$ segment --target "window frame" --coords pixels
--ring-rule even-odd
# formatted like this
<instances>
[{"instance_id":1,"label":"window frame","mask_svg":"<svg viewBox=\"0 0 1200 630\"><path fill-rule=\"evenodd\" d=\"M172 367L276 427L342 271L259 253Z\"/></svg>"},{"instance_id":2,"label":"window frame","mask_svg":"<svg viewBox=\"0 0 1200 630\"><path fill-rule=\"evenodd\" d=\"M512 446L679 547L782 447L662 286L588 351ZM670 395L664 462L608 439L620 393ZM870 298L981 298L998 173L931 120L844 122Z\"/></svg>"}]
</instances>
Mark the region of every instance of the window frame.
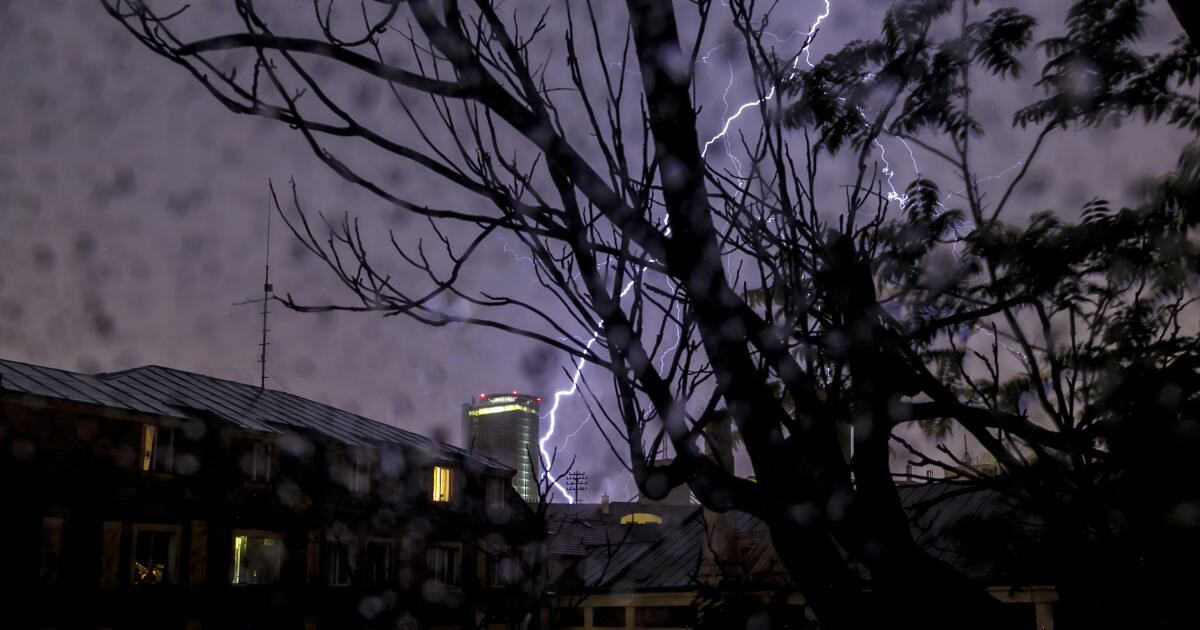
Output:
<instances>
[{"instance_id":1,"label":"window frame","mask_svg":"<svg viewBox=\"0 0 1200 630\"><path fill-rule=\"evenodd\" d=\"M139 448L140 456L139 471L146 474L174 474L176 443L176 428L157 424L142 424L140 433ZM168 437L166 443L165 464L163 464L163 450L160 438L164 431Z\"/></svg>"},{"instance_id":2,"label":"window frame","mask_svg":"<svg viewBox=\"0 0 1200 630\"><path fill-rule=\"evenodd\" d=\"M425 558L426 580L434 582L446 588L457 588L462 586L463 556L461 543L431 543L426 549ZM438 576L440 566L434 566L434 556L446 553L445 573L448 575ZM451 580L444 579L450 577L454 578Z\"/></svg>"},{"instance_id":3,"label":"window frame","mask_svg":"<svg viewBox=\"0 0 1200 630\"><path fill-rule=\"evenodd\" d=\"M331 538L326 539L326 575L325 584L331 587L348 587L353 585L357 566L357 545L354 539ZM339 549L345 552L344 558L338 553ZM340 570L345 569L345 575L340 577Z\"/></svg>"},{"instance_id":4,"label":"window frame","mask_svg":"<svg viewBox=\"0 0 1200 630\"><path fill-rule=\"evenodd\" d=\"M486 561L486 581L488 588L497 589L504 589L519 584L521 580L521 570L519 560L506 550L500 553L488 554ZM513 567L513 575L509 576L504 575L506 565ZM506 579L510 576L514 579Z\"/></svg>"},{"instance_id":5,"label":"window frame","mask_svg":"<svg viewBox=\"0 0 1200 630\"><path fill-rule=\"evenodd\" d=\"M375 538L369 538L365 541L362 562L363 585L369 587L379 587L390 586L394 581L396 545L391 539ZM383 556L372 555L372 546L382 547L384 551ZM380 574L380 568L376 561L377 557L383 557L382 580L377 579Z\"/></svg>"},{"instance_id":6,"label":"window frame","mask_svg":"<svg viewBox=\"0 0 1200 630\"><path fill-rule=\"evenodd\" d=\"M239 453L237 461L239 473L242 475L244 483L268 485L274 482L278 476L275 444L271 440L253 436L249 436L240 440L243 444L235 452Z\"/></svg>"},{"instance_id":7,"label":"window frame","mask_svg":"<svg viewBox=\"0 0 1200 630\"><path fill-rule=\"evenodd\" d=\"M353 495L367 496L373 493L375 487L376 467L374 454L364 449L357 449L343 448L333 452L328 466L331 479L343 487Z\"/></svg>"},{"instance_id":8,"label":"window frame","mask_svg":"<svg viewBox=\"0 0 1200 630\"><path fill-rule=\"evenodd\" d=\"M485 482L485 506L487 510L496 511L505 509L508 505L508 494L507 490L511 485L505 477L493 476L487 476Z\"/></svg>"},{"instance_id":9,"label":"window frame","mask_svg":"<svg viewBox=\"0 0 1200 630\"><path fill-rule=\"evenodd\" d=\"M695 607L681 606L648 605L634 607L634 626L641 628L687 628L694 627L696 623Z\"/></svg>"},{"instance_id":10,"label":"window frame","mask_svg":"<svg viewBox=\"0 0 1200 630\"><path fill-rule=\"evenodd\" d=\"M174 587L179 584L179 570L181 562L182 537L182 526L175 524L133 523L129 561L130 565L130 572L129 579L131 586L136 589L149 588L165 588ZM164 582L156 584L141 583L137 581L139 541L143 535L148 533L166 533L173 537L167 552L169 564L165 571Z\"/></svg>"},{"instance_id":11,"label":"window frame","mask_svg":"<svg viewBox=\"0 0 1200 630\"><path fill-rule=\"evenodd\" d=\"M625 628L629 616L625 606L591 606L592 614L592 627L597 628Z\"/></svg>"},{"instance_id":12,"label":"window frame","mask_svg":"<svg viewBox=\"0 0 1200 630\"><path fill-rule=\"evenodd\" d=\"M271 586L280 583L283 577L283 570L286 564L287 556L286 539L284 532L271 530L243 529L233 529L231 536L232 545L231 549L230 576L229 585L236 587ZM278 557L278 571L273 580L269 582L238 582L239 574L238 547L237 542L238 537L272 539L279 546Z\"/></svg>"},{"instance_id":13,"label":"window frame","mask_svg":"<svg viewBox=\"0 0 1200 630\"><path fill-rule=\"evenodd\" d=\"M453 502L454 494L454 471L453 467L447 466L440 466L434 465L431 470L431 481L430 485L431 495L431 503L448 505ZM442 490L445 492L438 492Z\"/></svg>"}]
</instances>

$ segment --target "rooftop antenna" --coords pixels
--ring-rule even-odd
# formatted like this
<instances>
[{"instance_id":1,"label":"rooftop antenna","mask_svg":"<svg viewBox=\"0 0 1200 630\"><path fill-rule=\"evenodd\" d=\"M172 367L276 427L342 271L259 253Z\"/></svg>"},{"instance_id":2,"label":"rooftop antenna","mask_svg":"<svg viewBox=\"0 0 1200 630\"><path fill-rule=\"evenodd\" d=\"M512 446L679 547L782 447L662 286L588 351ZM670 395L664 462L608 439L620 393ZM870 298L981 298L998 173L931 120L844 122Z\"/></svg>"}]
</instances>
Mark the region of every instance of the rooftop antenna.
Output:
<instances>
[{"instance_id":1,"label":"rooftop antenna","mask_svg":"<svg viewBox=\"0 0 1200 630\"><path fill-rule=\"evenodd\" d=\"M588 486L588 478L586 474L580 471L573 471L568 474L567 489L574 494L575 517L578 521L578 506L580 493L586 491Z\"/></svg>"},{"instance_id":2,"label":"rooftop antenna","mask_svg":"<svg viewBox=\"0 0 1200 630\"><path fill-rule=\"evenodd\" d=\"M271 198L269 194L267 208L267 227L265 248L266 254L263 290L263 297L259 299L250 299L235 303L234 306L249 304L261 301L263 306L260 314L262 318L260 350L260 357L258 361L260 365L260 389L265 390L265 380L268 378L266 372L267 347L269 343L267 337L269 330L268 325L269 303L273 290L269 277L269 273L271 210Z\"/></svg>"},{"instance_id":3,"label":"rooftop antenna","mask_svg":"<svg viewBox=\"0 0 1200 630\"><path fill-rule=\"evenodd\" d=\"M274 288L269 279L270 234L271 220L271 199L268 195L266 241L265 248L266 252L265 259L264 286L263 284L264 295L262 299L262 340L260 344L261 352L259 361L260 365L260 389L265 389L267 350L268 343L267 336L269 330L268 325L269 301Z\"/></svg>"}]
</instances>

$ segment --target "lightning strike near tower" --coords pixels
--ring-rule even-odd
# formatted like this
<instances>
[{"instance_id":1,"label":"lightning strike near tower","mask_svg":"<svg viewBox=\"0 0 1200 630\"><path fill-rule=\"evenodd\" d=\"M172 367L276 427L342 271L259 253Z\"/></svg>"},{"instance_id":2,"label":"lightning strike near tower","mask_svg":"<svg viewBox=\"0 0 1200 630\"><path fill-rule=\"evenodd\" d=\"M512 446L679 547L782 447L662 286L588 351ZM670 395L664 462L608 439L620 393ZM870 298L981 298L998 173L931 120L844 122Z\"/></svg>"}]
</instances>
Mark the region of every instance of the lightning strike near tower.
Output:
<instances>
[{"instance_id":1,"label":"lightning strike near tower","mask_svg":"<svg viewBox=\"0 0 1200 630\"><path fill-rule=\"evenodd\" d=\"M761 97L741 101L735 100L735 70L731 61L728 65L729 79L721 95L724 108L721 114L719 131L704 142L701 148L701 157L707 160L709 151L714 144L721 143L737 177L742 177L742 163L728 138L745 113L775 98L776 90L773 86ZM596 331L586 345L582 356L572 364L570 385L554 394L554 402L549 412L542 418L548 420L546 432L539 441L539 447L548 478L569 503L574 500L549 470L551 452L546 445L553 444L555 431L559 430L557 414L563 401L575 395L589 354L598 338L603 322L598 322ZM803 36L803 48L792 58L789 79L797 75L802 61L810 68L815 67L811 57L813 40L822 25L831 13L831 0L823 0L823 9L813 20L807 31L797 30L783 38L766 32L779 44L784 44L799 35ZM885 186L884 196L903 209L909 201L908 195L897 190L895 179L897 172L887 154L887 147L876 137L872 142L882 166L879 171ZM914 148L904 138L895 137L896 141L907 155L914 176L919 179L922 171ZM714 46L697 59L697 65L713 65L717 51L737 43L725 42ZM660 355L658 364L661 371L671 351L681 343L682 330L676 325L677 337L674 344ZM566 437L559 449L565 449L570 441L589 423L590 415ZM1002 177L1022 164L1018 163L991 176L979 178L977 184ZM870 124L868 112L856 107L864 125ZM950 193L937 204L940 206L958 193ZM621 293L622 298L631 289L632 281ZM664 235L670 236L670 227L663 224Z\"/></svg>"}]
</instances>

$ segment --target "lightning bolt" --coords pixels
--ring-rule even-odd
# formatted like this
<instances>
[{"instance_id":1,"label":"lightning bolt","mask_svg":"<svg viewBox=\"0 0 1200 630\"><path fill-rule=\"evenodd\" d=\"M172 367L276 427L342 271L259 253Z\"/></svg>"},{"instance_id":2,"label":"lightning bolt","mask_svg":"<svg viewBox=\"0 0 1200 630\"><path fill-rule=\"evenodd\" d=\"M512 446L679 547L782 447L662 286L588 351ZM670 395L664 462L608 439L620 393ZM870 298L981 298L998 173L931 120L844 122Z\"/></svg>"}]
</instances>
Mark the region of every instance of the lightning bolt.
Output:
<instances>
[{"instance_id":1,"label":"lightning bolt","mask_svg":"<svg viewBox=\"0 0 1200 630\"><path fill-rule=\"evenodd\" d=\"M553 405L548 413L542 417L550 422L547 431L539 440L539 447L547 477L568 503L574 503L573 499L550 471L550 456L545 445L552 439L557 427L557 412L562 400L576 394L588 354L599 336L604 321L599 321L595 332L585 346L583 353L575 364L569 387L555 392ZM729 96L732 90L735 77L731 61L729 65L730 78L722 97L725 107L721 129L704 144L700 156L705 158L710 147L719 141L724 141L725 151L740 178L742 164L733 153L727 137L732 126L745 112L773 99L776 93L774 86L762 98L744 102L730 115ZM908 196L897 191L894 184L895 171L886 156L886 149L878 138L874 142L884 166L880 172L885 176L889 190L887 200L897 202L902 209L908 201ZM805 41L809 44L824 20L830 16L831 0L823 0L824 10L814 20L805 35ZM794 77L801 59L811 68L814 64L811 59L811 46L804 46L803 55L797 55L792 64L792 73L788 78ZM914 171L919 178L921 170L913 148L902 138L895 138L907 152ZM659 360L659 370L664 369L667 356L676 349L681 341L682 331L676 324L677 337L674 345L664 351ZM698 60L698 64L712 64L711 56L729 44L721 43L709 50ZM565 449L571 439L582 431L591 418L589 414L574 432L566 436L561 448ZM994 175L980 179L977 183L999 178L1022 164L1018 162L1014 166ZM784 38L765 33L780 43L786 43L802 32L798 30ZM641 74L625 67L620 63L611 63L622 71L635 75ZM533 262L531 258L521 257L509 250L506 243L505 248L519 261ZM946 196L938 205L945 208L941 203L964 191L957 191ZM620 292L623 298L633 285L632 281ZM1000 341L1009 351L1023 357L1021 353ZM665 235L670 236L670 225L664 225ZM867 122L866 113L859 109L858 114ZM631 479L627 479L625 489L628 494Z\"/></svg>"},{"instance_id":2,"label":"lightning bolt","mask_svg":"<svg viewBox=\"0 0 1200 630\"><path fill-rule=\"evenodd\" d=\"M587 414L580 425L574 432L566 436L562 445L561 449L565 450L571 438L575 437L587 424L590 419L591 421L591 414Z\"/></svg>"},{"instance_id":3,"label":"lightning bolt","mask_svg":"<svg viewBox=\"0 0 1200 630\"><path fill-rule=\"evenodd\" d=\"M603 326L603 320L598 320L596 330L585 346L584 350L575 366L570 386L566 389L555 392L551 409L543 418L548 418L549 422L548 430L539 440L539 448L543 461L546 477L551 483L571 505L575 502L566 490L553 475L550 470L551 457L546 448L546 444L552 437L557 425L556 414L562 398L572 396L577 392L583 369L586 363L586 358L595 342L599 339L600 331ZM630 280L620 293L620 297L624 297L633 286L634 281Z\"/></svg>"},{"instance_id":4,"label":"lightning bolt","mask_svg":"<svg viewBox=\"0 0 1200 630\"><path fill-rule=\"evenodd\" d=\"M552 437L556 428L556 414L562 398L574 395L578 388L578 384L586 361L586 356L599 337L598 331L585 346L583 354L576 364L570 387L556 392L553 397L553 404L549 412L541 418L548 418L549 424L547 431L539 440L538 446L542 457L546 477L561 494L569 504L573 504L574 500L566 490L553 475L550 469L551 458L546 449L546 444Z\"/></svg>"},{"instance_id":5,"label":"lightning bolt","mask_svg":"<svg viewBox=\"0 0 1200 630\"><path fill-rule=\"evenodd\" d=\"M772 99L776 92L773 86L763 98L743 103L734 113L725 120L720 132L708 140L704 145L701 152L701 158L705 157L709 148L712 144L725 137L731 125L747 110ZM806 34L806 41L810 40L817 30L823 20L830 15L830 0L824 0L824 12L817 17ZM810 46L805 46L804 51L805 62L812 68ZM793 62L793 73L789 75L789 79L795 75L794 71L800 60L798 56Z\"/></svg>"}]
</instances>

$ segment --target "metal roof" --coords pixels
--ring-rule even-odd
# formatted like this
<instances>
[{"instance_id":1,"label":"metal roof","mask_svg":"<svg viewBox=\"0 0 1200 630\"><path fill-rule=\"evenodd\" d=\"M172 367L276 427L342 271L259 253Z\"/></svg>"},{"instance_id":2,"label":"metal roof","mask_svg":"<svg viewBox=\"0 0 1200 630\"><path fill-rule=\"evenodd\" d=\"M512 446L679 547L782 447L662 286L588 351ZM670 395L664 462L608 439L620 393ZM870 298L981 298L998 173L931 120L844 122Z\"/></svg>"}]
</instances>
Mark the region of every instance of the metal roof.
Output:
<instances>
[{"instance_id":1,"label":"metal roof","mask_svg":"<svg viewBox=\"0 0 1200 630\"><path fill-rule=\"evenodd\" d=\"M632 526L641 536L622 539L623 526L601 521L564 521L559 536L567 540L552 542L552 552L579 556L582 549L586 554L560 585L566 588L582 585L611 591L690 590L696 588L696 577L702 558L706 533L702 510L697 508L676 525L652 525ZM903 504L911 519L914 538L930 554L972 577L995 580L1012 571L994 556L1003 546L986 545L982 547L963 532L962 525L977 521L1009 529L1034 526L1018 518L1019 513L1000 493L948 484L924 484L899 488ZM766 524L748 513L734 511L735 529L742 561L757 581L785 585L790 579L774 551Z\"/></svg>"},{"instance_id":2,"label":"metal roof","mask_svg":"<svg viewBox=\"0 0 1200 630\"><path fill-rule=\"evenodd\" d=\"M148 397L116 387L95 376L8 360L0 359L0 391L11 391L41 397L88 405L102 406L130 412L169 416L180 416L178 412L170 409L153 397Z\"/></svg>"},{"instance_id":3,"label":"metal roof","mask_svg":"<svg viewBox=\"0 0 1200 630\"><path fill-rule=\"evenodd\" d=\"M611 501L607 513L602 512L602 506L598 503L552 503L547 508L548 514L572 516L578 520L617 522L623 517L636 513L648 513L662 518L664 526L680 522L692 514L699 505L690 503L680 505L646 501L631 501L625 502Z\"/></svg>"},{"instance_id":4,"label":"metal roof","mask_svg":"<svg viewBox=\"0 0 1200 630\"><path fill-rule=\"evenodd\" d=\"M705 531L701 509L696 507L688 518L674 525L622 525L610 523L595 523L598 534L586 543L587 554L565 578L562 586L569 588L576 585L615 591L673 590L690 589L696 586L695 576L701 560ZM566 533L569 537L578 531L579 521Z\"/></svg>"},{"instance_id":5,"label":"metal roof","mask_svg":"<svg viewBox=\"0 0 1200 630\"><path fill-rule=\"evenodd\" d=\"M0 359L0 389L42 397L166 417L191 418L200 415L214 417L246 430L270 433L284 433L290 428L315 433L334 443L352 446L374 446L392 444L456 460L468 458L490 468L508 471L513 470L496 460L450 445L437 443L428 437L288 393L204 375L158 366L145 366L118 372L90 375Z\"/></svg>"},{"instance_id":6,"label":"metal roof","mask_svg":"<svg viewBox=\"0 0 1200 630\"><path fill-rule=\"evenodd\" d=\"M1028 573L1027 568L1015 572L1013 563L1017 559L1006 554L1007 547L1040 528L1038 524L1016 507L1012 501L997 491L951 483L926 483L898 488L903 506L909 514L914 541L929 554L969 576L986 580L998 578L1005 574Z\"/></svg>"},{"instance_id":7,"label":"metal roof","mask_svg":"<svg viewBox=\"0 0 1200 630\"><path fill-rule=\"evenodd\" d=\"M549 550L551 554L569 556L584 556L593 548L628 542L645 542L657 539L662 531L662 525L642 525L632 526L620 523L615 519L589 519L564 511L552 512L547 515L547 527Z\"/></svg>"}]
</instances>

